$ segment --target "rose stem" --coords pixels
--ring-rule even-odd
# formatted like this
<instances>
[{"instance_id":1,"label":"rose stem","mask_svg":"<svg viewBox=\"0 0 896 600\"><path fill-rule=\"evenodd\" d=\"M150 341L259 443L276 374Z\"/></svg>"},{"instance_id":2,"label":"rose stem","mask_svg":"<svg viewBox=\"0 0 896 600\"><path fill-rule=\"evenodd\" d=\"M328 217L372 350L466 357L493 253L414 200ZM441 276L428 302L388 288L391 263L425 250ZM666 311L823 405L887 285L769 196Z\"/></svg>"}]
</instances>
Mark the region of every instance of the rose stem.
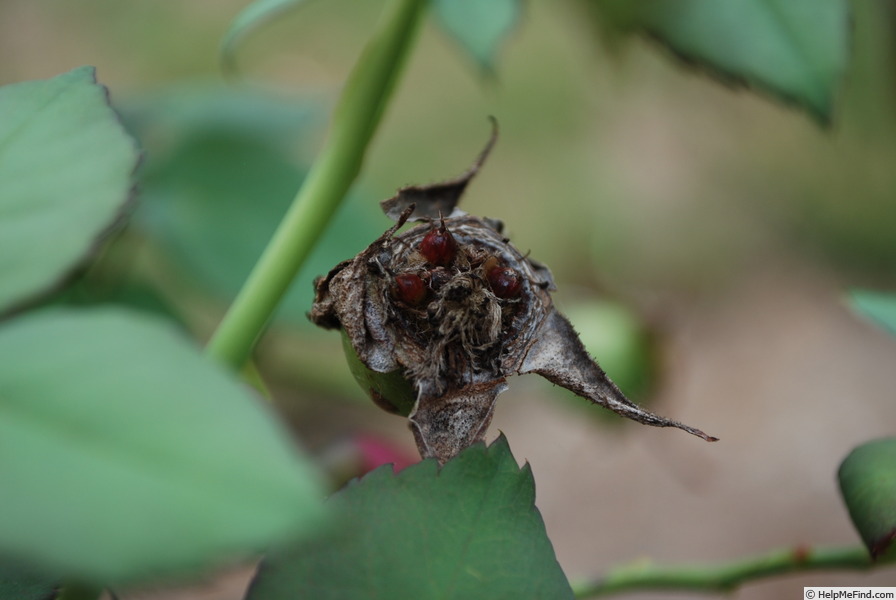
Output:
<instances>
[{"instance_id":1,"label":"rose stem","mask_svg":"<svg viewBox=\"0 0 896 600\"><path fill-rule=\"evenodd\" d=\"M237 369L246 361L279 302L333 216L360 171L367 147L380 121L412 45L426 2L422 0L391 0L381 21L350 74L332 117L329 136L276 232L208 343L206 350L209 355Z\"/></svg>"}]
</instances>

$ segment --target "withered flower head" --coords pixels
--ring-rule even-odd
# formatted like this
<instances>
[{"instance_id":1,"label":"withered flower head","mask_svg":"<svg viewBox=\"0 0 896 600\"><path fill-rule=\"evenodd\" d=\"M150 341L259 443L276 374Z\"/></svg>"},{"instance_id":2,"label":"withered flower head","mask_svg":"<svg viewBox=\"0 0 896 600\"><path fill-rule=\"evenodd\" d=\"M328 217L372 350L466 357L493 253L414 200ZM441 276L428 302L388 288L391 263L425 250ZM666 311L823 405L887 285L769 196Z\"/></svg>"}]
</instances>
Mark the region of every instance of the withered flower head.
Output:
<instances>
[{"instance_id":1,"label":"withered flower head","mask_svg":"<svg viewBox=\"0 0 896 600\"><path fill-rule=\"evenodd\" d=\"M500 221L471 216L455 208L466 186L477 173L496 140L496 127L487 145L471 167L461 176L443 183L402 188L394 197L381 203L384 212L397 223L353 259L340 263L326 276L316 280L316 297L309 318L320 327L343 330L347 354L356 378L380 407L407 416L421 455L443 463L468 446L483 439L490 422L497 396L507 388L506 376L533 372L625 417L649 425L679 428L710 441L717 440L702 431L650 413L629 401L588 354L568 320L554 308L549 292L555 289L549 269L524 255L503 236ZM406 221L423 222L401 234L395 234Z\"/></svg>"}]
</instances>

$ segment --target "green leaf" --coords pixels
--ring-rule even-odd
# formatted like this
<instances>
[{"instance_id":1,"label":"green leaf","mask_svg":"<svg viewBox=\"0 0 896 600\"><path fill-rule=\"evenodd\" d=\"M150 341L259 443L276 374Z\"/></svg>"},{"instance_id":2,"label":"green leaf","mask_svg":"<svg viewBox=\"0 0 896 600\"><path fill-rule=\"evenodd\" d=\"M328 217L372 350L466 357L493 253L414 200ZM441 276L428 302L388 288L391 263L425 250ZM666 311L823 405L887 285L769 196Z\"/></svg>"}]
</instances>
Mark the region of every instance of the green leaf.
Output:
<instances>
[{"instance_id":1,"label":"green leaf","mask_svg":"<svg viewBox=\"0 0 896 600\"><path fill-rule=\"evenodd\" d=\"M273 20L280 15L294 9L306 0L255 0L241 11L232 21L222 40L220 52L223 66L226 71L233 71L235 67L235 60L237 47L251 32L260 28L266 23Z\"/></svg>"},{"instance_id":2,"label":"green leaf","mask_svg":"<svg viewBox=\"0 0 896 600\"><path fill-rule=\"evenodd\" d=\"M438 24L466 50L479 65L488 72L494 70L494 61L501 44L518 22L522 8L520 0L430 0Z\"/></svg>"},{"instance_id":3,"label":"green leaf","mask_svg":"<svg viewBox=\"0 0 896 600\"><path fill-rule=\"evenodd\" d=\"M55 597L59 583L58 579L39 573L32 568L24 565L17 561L0 558L0 600L49 600Z\"/></svg>"},{"instance_id":4,"label":"green leaf","mask_svg":"<svg viewBox=\"0 0 896 600\"><path fill-rule=\"evenodd\" d=\"M197 568L215 561L249 553L312 529L323 514L322 493L313 471L292 445L289 436L277 419L233 376L200 354L189 342L161 320L118 309L70 310L41 310L0 327L0 504L0 552L81 579L108 583Z\"/></svg>"},{"instance_id":5,"label":"green leaf","mask_svg":"<svg viewBox=\"0 0 896 600\"><path fill-rule=\"evenodd\" d=\"M869 442L853 450L842 463L839 470L839 480L842 494L853 522L874 559L896 559L896 547L893 543L896 538L896 438L887 438Z\"/></svg>"},{"instance_id":6,"label":"green leaf","mask_svg":"<svg viewBox=\"0 0 896 600\"><path fill-rule=\"evenodd\" d=\"M331 499L331 507L341 527L323 538L271 554L264 561L247 595L248 600L379 598L411 598L415 600L490 599L553 599L572 598L571 590L556 560L540 515L534 504L534 482L528 465L519 469L503 436L488 449L482 444L470 447L440 469L434 460L426 460L395 475L387 465L353 482Z\"/></svg>"},{"instance_id":7,"label":"green leaf","mask_svg":"<svg viewBox=\"0 0 896 600\"><path fill-rule=\"evenodd\" d=\"M847 64L850 16L848 0L678 0L671 2L664 0L596 0L604 13L622 27L641 29L665 44L688 63L707 68L728 83L742 83L762 89L781 99L804 107L823 125L831 121L833 97L837 83Z\"/></svg>"},{"instance_id":8,"label":"green leaf","mask_svg":"<svg viewBox=\"0 0 896 600\"><path fill-rule=\"evenodd\" d=\"M82 67L48 80L24 82L0 88L0 188L0 312L7 310L52 287L96 249L99 237L116 222L131 191L131 176L139 157L133 141L124 131L109 104L106 89L96 83L93 67Z\"/></svg>"},{"instance_id":9,"label":"green leaf","mask_svg":"<svg viewBox=\"0 0 896 600\"><path fill-rule=\"evenodd\" d=\"M868 318L890 334L896 337L896 295L870 291L856 290L850 293L850 301L854 310Z\"/></svg>"}]
</instances>

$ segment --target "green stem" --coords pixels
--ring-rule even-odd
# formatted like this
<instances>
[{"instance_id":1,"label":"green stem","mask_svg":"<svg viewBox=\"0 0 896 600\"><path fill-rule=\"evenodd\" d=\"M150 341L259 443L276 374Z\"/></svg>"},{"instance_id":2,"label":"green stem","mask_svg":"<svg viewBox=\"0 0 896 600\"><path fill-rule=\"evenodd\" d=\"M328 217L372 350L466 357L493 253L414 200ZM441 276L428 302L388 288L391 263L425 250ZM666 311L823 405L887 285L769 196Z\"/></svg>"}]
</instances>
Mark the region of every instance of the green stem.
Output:
<instances>
[{"instance_id":1,"label":"green stem","mask_svg":"<svg viewBox=\"0 0 896 600\"><path fill-rule=\"evenodd\" d=\"M845 569L850 570L868 570L875 566L864 547L842 548L799 548L778 550L762 555L716 565L663 567L640 563L618 567L597 581L581 583L573 587L576 598L589 598L627 592L650 590L699 592L708 593L729 592L749 581L781 574L817 570Z\"/></svg>"},{"instance_id":2,"label":"green stem","mask_svg":"<svg viewBox=\"0 0 896 600\"><path fill-rule=\"evenodd\" d=\"M379 123L411 47L426 4L426 0L390 0L383 18L350 75L333 115L328 139L289 209L249 277L209 342L206 352L237 369L243 364L283 295L315 245L360 171L367 147Z\"/></svg>"}]
</instances>

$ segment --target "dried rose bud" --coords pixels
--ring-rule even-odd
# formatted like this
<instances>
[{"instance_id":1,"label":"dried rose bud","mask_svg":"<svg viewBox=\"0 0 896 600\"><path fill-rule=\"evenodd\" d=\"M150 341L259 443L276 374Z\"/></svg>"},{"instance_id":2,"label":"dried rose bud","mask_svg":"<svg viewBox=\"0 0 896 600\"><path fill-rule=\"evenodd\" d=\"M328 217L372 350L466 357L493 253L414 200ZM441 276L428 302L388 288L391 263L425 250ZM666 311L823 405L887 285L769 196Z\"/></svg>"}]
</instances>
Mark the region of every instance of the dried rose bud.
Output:
<instances>
[{"instance_id":1,"label":"dried rose bud","mask_svg":"<svg viewBox=\"0 0 896 600\"><path fill-rule=\"evenodd\" d=\"M434 185L406 187L381 204L385 213L398 222L353 259L342 263L316 282L316 298L309 318L324 328L342 328L353 374L381 408L407 415L421 455L443 463L468 446L484 438L498 395L507 388L506 376L533 372L625 417L654 426L679 428L712 442L716 439L697 429L653 414L630 402L588 354L569 322L554 308L549 292L555 288L549 270L520 252L501 234L501 222L467 215L455 207L466 186L480 168L496 139L496 132L470 169L458 178ZM419 273L421 281L428 282L426 310L414 306L416 294L389 291L398 283L391 274L420 270L420 255L436 268ZM447 246L433 239L448 234L454 243L453 252L430 252L431 248ZM397 231L407 220L426 222L397 235ZM431 226L439 218L439 228Z\"/></svg>"}]
</instances>

